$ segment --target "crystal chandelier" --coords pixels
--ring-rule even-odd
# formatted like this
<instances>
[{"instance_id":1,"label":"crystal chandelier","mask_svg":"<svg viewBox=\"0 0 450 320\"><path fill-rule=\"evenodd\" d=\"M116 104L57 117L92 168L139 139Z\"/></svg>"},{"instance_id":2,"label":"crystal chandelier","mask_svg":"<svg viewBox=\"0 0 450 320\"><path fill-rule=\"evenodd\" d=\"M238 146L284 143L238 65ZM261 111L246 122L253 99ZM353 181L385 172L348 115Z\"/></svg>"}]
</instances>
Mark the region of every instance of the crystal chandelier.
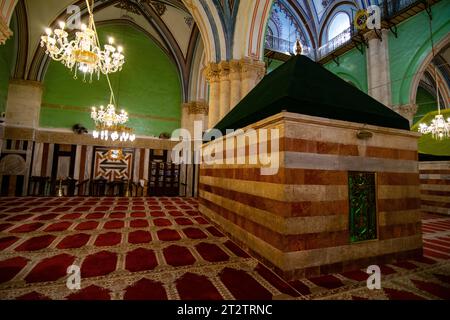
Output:
<instances>
[{"instance_id":1,"label":"crystal chandelier","mask_svg":"<svg viewBox=\"0 0 450 320\"><path fill-rule=\"evenodd\" d=\"M432 121L430 125L425 124L420 122L418 131L423 134L432 134L432 137L437 140L442 140L450 137L450 117L446 121L441 112L440 100L439 91L439 82L437 70L436 65L434 65L435 80L436 86L436 93L437 101L438 113ZM430 31L430 36L432 48L433 58L431 61L433 61L435 57L435 52L432 34L432 28L431 21L429 21Z\"/></svg>"},{"instance_id":2,"label":"crystal chandelier","mask_svg":"<svg viewBox=\"0 0 450 320\"><path fill-rule=\"evenodd\" d=\"M81 30L75 33L75 39L69 41L68 36L70 35L65 30L65 23L60 21L59 28L54 30L46 28L46 35L41 37L41 47L46 47L46 52L53 60L62 62L67 67L72 70L75 66L75 73L74 77L76 80L78 69L84 74L84 81L86 78L86 73L90 75L90 82L95 73L98 79L100 78L100 73L107 75L121 70L125 60L122 47L114 47L114 38L109 38L109 44L105 45L103 51L100 45L92 11L94 0L92 2L92 9L88 0L86 1L89 17L88 25L81 25Z\"/></svg>"},{"instance_id":3,"label":"crystal chandelier","mask_svg":"<svg viewBox=\"0 0 450 320\"><path fill-rule=\"evenodd\" d=\"M450 138L450 119L449 117L446 121L443 116L443 115L439 113L439 114L435 116L430 125L427 125L423 123L419 124L419 132L423 134L432 134L433 139L442 140L445 138Z\"/></svg>"},{"instance_id":4,"label":"crystal chandelier","mask_svg":"<svg viewBox=\"0 0 450 320\"><path fill-rule=\"evenodd\" d=\"M116 113L114 93L111 88L111 96L110 101L107 107L102 106L98 109L93 106L91 113L91 118L95 123L96 128L92 134L94 139L100 139L106 141L110 140L114 142L117 141L124 142L131 141L131 142L135 141L136 137L131 128L125 126L125 124L128 120L128 114L122 109L120 113ZM108 81L109 84L109 77L107 77Z\"/></svg>"}]
</instances>

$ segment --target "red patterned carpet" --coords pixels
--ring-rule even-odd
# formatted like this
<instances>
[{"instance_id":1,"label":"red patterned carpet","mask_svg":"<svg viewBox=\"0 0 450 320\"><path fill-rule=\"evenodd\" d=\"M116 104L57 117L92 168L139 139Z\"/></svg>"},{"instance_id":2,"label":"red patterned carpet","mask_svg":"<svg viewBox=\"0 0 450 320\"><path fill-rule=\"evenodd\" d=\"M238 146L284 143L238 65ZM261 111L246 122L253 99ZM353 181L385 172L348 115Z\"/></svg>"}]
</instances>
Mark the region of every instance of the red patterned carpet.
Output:
<instances>
[{"instance_id":1,"label":"red patterned carpet","mask_svg":"<svg viewBox=\"0 0 450 320\"><path fill-rule=\"evenodd\" d=\"M153 299L192 299L201 300L218 299L259 300L282 299L450 299L450 218L429 216L424 217L424 258L382 266L382 290L371 291L366 288L367 274L362 270L286 283L231 241L199 214L196 201L192 199L171 198L1 198L0 203L0 299ZM81 266L81 290L71 291L66 286L67 268L72 265Z\"/></svg>"}]
</instances>

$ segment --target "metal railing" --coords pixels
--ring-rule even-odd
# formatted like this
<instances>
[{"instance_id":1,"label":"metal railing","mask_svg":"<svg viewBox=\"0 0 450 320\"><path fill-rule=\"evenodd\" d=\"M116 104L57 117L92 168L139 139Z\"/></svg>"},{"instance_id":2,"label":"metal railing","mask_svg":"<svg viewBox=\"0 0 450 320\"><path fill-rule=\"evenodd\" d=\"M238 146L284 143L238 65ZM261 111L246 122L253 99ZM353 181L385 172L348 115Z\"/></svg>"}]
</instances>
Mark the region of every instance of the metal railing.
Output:
<instances>
[{"instance_id":1,"label":"metal railing","mask_svg":"<svg viewBox=\"0 0 450 320\"><path fill-rule=\"evenodd\" d=\"M295 45L295 42L290 41L269 35L267 35L265 41L265 47L274 51L282 53L292 53Z\"/></svg>"},{"instance_id":2,"label":"metal railing","mask_svg":"<svg viewBox=\"0 0 450 320\"><path fill-rule=\"evenodd\" d=\"M353 21L350 27L329 41L324 45L316 49L311 48L307 48L307 52L304 51L304 53L317 61L323 58L342 47L343 47L352 42L352 38L359 32L355 27ZM384 0L380 2L379 6L381 10L381 20L388 20L395 16L400 12L416 4L423 2L423 0ZM265 47L273 51L292 54L295 42L275 37L267 34L265 42Z\"/></svg>"},{"instance_id":3,"label":"metal railing","mask_svg":"<svg viewBox=\"0 0 450 320\"><path fill-rule=\"evenodd\" d=\"M417 4L423 2L423 0L381 0L383 1L379 1L379 6L381 9L382 19L384 20L392 18L394 16L399 12L409 7Z\"/></svg>"},{"instance_id":4,"label":"metal railing","mask_svg":"<svg viewBox=\"0 0 450 320\"><path fill-rule=\"evenodd\" d=\"M324 45L316 49L316 56L317 60L319 60L324 57L342 47L348 44L352 41L352 37L354 36L357 31L356 30L353 26L351 26L335 37L330 40Z\"/></svg>"}]
</instances>

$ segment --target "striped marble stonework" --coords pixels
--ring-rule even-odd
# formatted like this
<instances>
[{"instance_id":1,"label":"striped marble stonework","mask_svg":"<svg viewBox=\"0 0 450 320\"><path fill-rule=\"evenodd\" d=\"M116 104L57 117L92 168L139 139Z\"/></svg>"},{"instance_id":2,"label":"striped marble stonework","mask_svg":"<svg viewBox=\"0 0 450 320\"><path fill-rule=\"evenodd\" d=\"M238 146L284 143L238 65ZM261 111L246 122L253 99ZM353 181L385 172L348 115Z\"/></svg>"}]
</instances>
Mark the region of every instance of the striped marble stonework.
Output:
<instances>
[{"instance_id":1,"label":"striped marble stonework","mask_svg":"<svg viewBox=\"0 0 450 320\"><path fill-rule=\"evenodd\" d=\"M272 148L276 144L268 146L267 153L279 159L279 169L272 175L261 175L262 164L239 164L227 158L241 154L237 143L225 143L226 138L217 139L202 147L223 150L224 163L202 163L200 171L200 210L233 238L271 266L277 272L288 280L332 272L339 272L421 254L422 248L420 210L420 197L417 146L418 135L412 132L287 113L280 113L257 123L243 130L279 129L278 154ZM350 242L349 171L375 173L377 237L370 241ZM362 129L371 133L373 137L366 139L359 139L356 134ZM245 147L247 161L254 150L251 144Z\"/></svg>"},{"instance_id":2,"label":"striped marble stonework","mask_svg":"<svg viewBox=\"0 0 450 320\"><path fill-rule=\"evenodd\" d=\"M420 174L421 206L422 211L429 213L443 214L450 215L450 161L438 161L434 162L421 162L419 165Z\"/></svg>"}]
</instances>

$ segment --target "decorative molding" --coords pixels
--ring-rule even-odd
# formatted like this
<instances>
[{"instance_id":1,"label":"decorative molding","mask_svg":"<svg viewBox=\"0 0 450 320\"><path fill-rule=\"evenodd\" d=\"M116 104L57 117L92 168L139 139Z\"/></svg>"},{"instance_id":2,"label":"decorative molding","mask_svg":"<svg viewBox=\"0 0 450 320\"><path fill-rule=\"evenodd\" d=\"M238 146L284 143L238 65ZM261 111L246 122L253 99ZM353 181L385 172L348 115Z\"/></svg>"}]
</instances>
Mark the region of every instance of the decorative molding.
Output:
<instances>
[{"instance_id":1,"label":"decorative molding","mask_svg":"<svg viewBox=\"0 0 450 320\"><path fill-rule=\"evenodd\" d=\"M163 16L167 10L167 9L166 5L162 2L161 1L153 0L154 1L150 1L151 5L152 5L159 16ZM147 0L147 4L148 2L148 0Z\"/></svg>"},{"instance_id":2,"label":"decorative molding","mask_svg":"<svg viewBox=\"0 0 450 320\"><path fill-rule=\"evenodd\" d=\"M231 79L229 78L230 72L230 65L228 61L222 61L218 64L219 72L219 76L221 81L225 81Z\"/></svg>"},{"instance_id":3,"label":"decorative molding","mask_svg":"<svg viewBox=\"0 0 450 320\"><path fill-rule=\"evenodd\" d=\"M127 11L127 13L132 13L137 15L141 15L141 14L139 10L134 3L130 2L126 0L119 0L119 2L118 3L114 5L114 7Z\"/></svg>"},{"instance_id":4,"label":"decorative molding","mask_svg":"<svg viewBox=\"0 0 450 320\"><path fill-rule=\"evenodd\" d=\"M29 80L17 79L13 79L8 83L11 85L12 85L31 86L42 89L44 88L44 84L42 82L38 81Z\"/></svg>"},{"instance_id":5,"label":"decorative molding","mask_svg":"<svg viewBox=\"0 0 450 320\"><path fill-rule=\"evenodd\" d=\"M207 81L211 83L212 82L218 82L220 79L220 75L219 68L217 63L210 63L205 67L204 71L204 75Z\"/></svg>"},{"instance_id":6,"label":"decorative molding","mask_svg":"<svg viewBox=\"0 0 450 320\"><path fill-rule=\"evenodd\" d=\"M42 128L36 129L17 126L5 126L4 135L4 139L36 141L35 142L39 143L75 144L77 145L98 146L124 148L145 148L152 149L171 150L176 143L176 142L170 140L160 139L156 137L144 136L138 136L134 142L118 142L106 141L95 139L90 135L78 135L67 129L58 129Z\"/></svg>"},{"instance_id":7,"label":"decorative molding","mask_svg":"<svg viewBox=\"0 0 450 320\"><path fill-rule=\"evenodd\" d=\"M417 113L418 109L418 105L414 104L410 104L408 105L401 105L393 106L392 109L393 110L405 118L410 121L411 125L415 114Z\"/></svg>"},{"instance_id":8,"label":"decorative molding","mask_svg":"<svg viewBox=\"0 0 450 320\"><path fill-rule=\"evenodd\" d=\"M204 101L196 101L188 104L188 112L191 116L191 114L195 114L208 115L209 111L209 107L207 103Z\"/></svg>"},{"instance_id":9,"label":"decorative molding","mask_svg":"<svg viewBox=\"0 0 450 320\"><path fill-rule=\"evenodd\" d=\"M188 115L208 115L209 113L209 108L208 104L204 101L190 101L192 102L183 103L182 107Z\"/></svg>"},{"instance_id":10,"label":"decorative molding","mask_svg":"<svg viewBox=\"0 0 450 320\"><path fill-rule=\"evenodd\" d=\"M242 79L249 78L254 78L259 82L264 76L266 71L266 67L265 62L247 57L245 58L240 60Z\"/></svg>"},{"instance_id":11,"label":"decorative molding","mask_svg":"<svg viewBox=\"0 0 450 320\"><path fill-rule=\"evenodd\" d=\"M1 14L0 15L0 45L1 45L5 44L8 39L13 36L13 33L9 28L7 23Z\"/></svg>"},{"instance_id":12,"label":"decorative molding","mask_svg":"<svg viewBox=\"0 0 450 320\"><path fill-rule=\"evenodd\" d=\"M188 16L184 18L186 25L190 28L192 28L193 24L194 26L194 21L193 17L189 16Z\"/></svg>"},{"instance_id":13,"label":"decorative molding","mask_svg":"<svg viewBox=\"0 0 450 320\"><path fill-rule=\"evenodd\" d=\"M239 60L223 61L216 63L210 63L205 67L204 72L205 77L209 83L216 82L220 80L228 80L228 76L231 79L242 79L253 78L259 81L264 77L266 71L266 67L265 62L247 57Z\"/></svg>"},{"instance_id":14,"label":"decorative molding","mask_svg":"<svg viewBox=\"0 0 450 320\"><path fill-rule=\"evenodd\" d=\"M72 106L63 105L55 104L44 103L40 106L44 108L63 110L69 110L83 112L90 113L92 109L88 107ZM180 120L176 118L166 117L152 116L143 114L139 114L131 113L129 115L130 118L134 118L151 120L155 120L171 122L179 122Z\"/></svg>"}]
</instances>

